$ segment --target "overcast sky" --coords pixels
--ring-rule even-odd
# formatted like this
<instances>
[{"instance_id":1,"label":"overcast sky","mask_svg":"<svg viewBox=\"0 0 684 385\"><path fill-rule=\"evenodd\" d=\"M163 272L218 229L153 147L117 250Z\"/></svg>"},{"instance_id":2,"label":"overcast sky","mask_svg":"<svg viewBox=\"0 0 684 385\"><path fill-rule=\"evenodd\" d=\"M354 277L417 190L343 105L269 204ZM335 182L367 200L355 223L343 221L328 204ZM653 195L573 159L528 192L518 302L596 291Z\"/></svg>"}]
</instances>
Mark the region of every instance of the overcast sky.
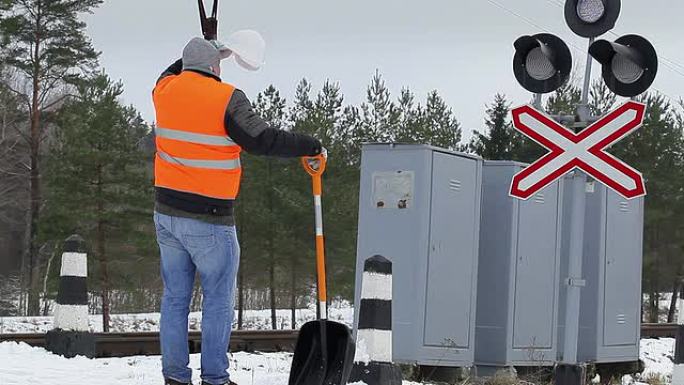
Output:
<instances>
[{"instance_id":1,"label":"overcast sky","mask_svg":"<svg viewBox=\"0 0 684 385\"><path fill-rule=\"evenodd\" d=\"M404 86L410 87L422 102L429 91L437 89L453 109L467 136L472 129L482 129L485 106L497 92L503 92L516 104L525 104L531 97L517 83L512 73L513 41L521 35L551 31L570 44L577 72L582 74L586 55L587 41L575 36L564 23L562 0L426 0L414 1L392 0L242 0L223 1L220 5L220 36L228 36L232 31L249 28L261 32L267 43L266 66L257 73L246 72L231 61L223 63L223 79L244 90L251 99L270 84L274 84L290 100L299 79L307 77L317 91L326 79L339 82L348 104L359 104L364 98L368 82L376 69L381 72L394 95ZM200 32L196 0L105 0L104 4L87 18L88 31L96 48L102 52L101 63L112 78L121 80L125 86L124 101L136 106L151 123L155 118L150 92L159 73L179 56L185 43ZM654 88L674 98L684 96L684 20L684 0L623 0L622 14L614 31L618 34L637 33L651 39L662 58ZM616 36L606 35L607 39L614 40Z\"/></svg>"}]
</instances>

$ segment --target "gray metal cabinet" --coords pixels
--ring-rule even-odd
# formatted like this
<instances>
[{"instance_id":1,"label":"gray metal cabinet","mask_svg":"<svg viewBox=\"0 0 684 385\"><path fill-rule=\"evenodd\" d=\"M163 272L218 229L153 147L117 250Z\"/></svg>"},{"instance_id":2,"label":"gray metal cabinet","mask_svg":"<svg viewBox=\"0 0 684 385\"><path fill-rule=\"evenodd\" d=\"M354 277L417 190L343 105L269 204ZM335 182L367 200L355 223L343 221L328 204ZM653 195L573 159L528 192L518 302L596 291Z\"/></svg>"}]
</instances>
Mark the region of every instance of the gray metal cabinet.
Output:
<instances>
[{"instance_id":1,"label":"gray metal cabinet","mask_svg":"<svg viewBox=\"0 0 684 385\"><path fill-rule=\"evenodd\" d=\"M508 192L513 176L524 168L523 164L506 161L485 161L483 172L483 188L478 277L478 289L476 335L476 365L481 368L516 365L523 366L551 365L555 361L557 346L557 327L560 263L562 181L553 183L528 200L524 201L509 197Z\"/></svg>"},{"instance_id":2,"label":"gray metal cabinet","mask_svg":"<svg viewBox=\"0 0 684 385\"><path fill-rule=\"evenodd\" d=\"M579 344L578 349L578 359L587 362L615 362L636 361L639 357L639 348L641 296L641 285L643 225L643 198L627 200L597 182L592 188L588 189L584 239L583 274L586 284L581 295Z\"/></svg>"},{"instance_id":3,"label":"gray metal cabinet","mask_svg":"<svg viewBox=\"0 0 684 385\"><path fill-rule=\"evenodd\" d=\"M481 178L482 162L479 158L423 145L368 144L363 147L362 156L357 263L356 304L360 297L360 282L365 259L379 254L393 262L393 357L395 362L442 366L471 366L473 362L477 259L479 233Z\"/></svg>"}]
</instances>

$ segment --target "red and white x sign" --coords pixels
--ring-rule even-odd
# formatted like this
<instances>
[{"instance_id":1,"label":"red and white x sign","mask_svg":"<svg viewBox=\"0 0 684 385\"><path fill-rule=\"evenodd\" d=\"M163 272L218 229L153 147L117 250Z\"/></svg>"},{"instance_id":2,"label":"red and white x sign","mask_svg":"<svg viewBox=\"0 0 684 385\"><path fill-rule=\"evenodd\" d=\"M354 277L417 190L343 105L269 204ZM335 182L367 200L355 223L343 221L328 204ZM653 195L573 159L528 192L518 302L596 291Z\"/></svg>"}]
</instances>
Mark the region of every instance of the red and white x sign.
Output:
<instances>
[{"instance_id":1,"label":"red and white x sign","mask_svg":"<svg viewBox=\"0 0 684 385\"><path fill-rule=\"evenodd\" d=\"M645 104L630 101L608 114L577 134L530 106L522 106L512 111L515 128L522 133L550 151L544 156L514 176L509 194L515 198L526 199L575 168L579 168L594 178L628 199L644 196L646 192L644 182L641 173L605 151L607 148L624 138L640 127L644 118Z\"/></svg>"}]
</instances>

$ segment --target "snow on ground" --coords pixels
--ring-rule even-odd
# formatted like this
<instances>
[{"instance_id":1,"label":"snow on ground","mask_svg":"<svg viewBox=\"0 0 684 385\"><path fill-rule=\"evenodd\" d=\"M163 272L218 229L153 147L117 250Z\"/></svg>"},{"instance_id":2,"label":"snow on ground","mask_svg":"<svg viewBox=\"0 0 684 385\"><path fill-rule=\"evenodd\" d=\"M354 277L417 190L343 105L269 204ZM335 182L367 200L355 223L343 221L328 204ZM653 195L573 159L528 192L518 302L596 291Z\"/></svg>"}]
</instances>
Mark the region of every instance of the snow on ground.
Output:
<instances>
[{"instance_id":1,"label":"snow on ground","mask_svg":"<svg viewBox=\"0 0 684 385\"><path fill-rule=\"evenodd\" d=\"M67 383L77 385L95 383L105 385L139 385L160 384L160 357L137 357L100 359L90 360L82 357L69 360L51 354L42 349L29 347L27 344L0 343L0 385L31 384L60 385ZM230 355L232 379L241 385L269 385L286 384L292 355L287 353L259 354L235 353ZM645 364L645 371L640 378L644 379L658 374L668 381L673 369L674 338L657 339L645 339L641 341L641 358ZM159 313L112 315L111 332L159 331ZM0 317L0 333L29 333L46 332L52 328L52 317ZM244 313L244 328L253 330L271 329L271 310L249 310ZM353 308L347 302L330 307L330 318L351 326L353 322ZM277 310L276 321L279 328L290 329L291 310ZM315 318L315 307L307 309L298 309L296 313L297 326ZM189 330L201 330L201 313L190 313ZM90 320L91 331L102 331L101 315L91 315ZM195 372L195 380L199 381L199 355L192 355L191 366ZM625 378L623 384L640 384L629 378Z\"/></svg>"},{"instance_id":2,"label":"snow on ground","mask_svg":"<svg viewBox=\"0 0 684 385\"><path fill-rule=\"evenodd\" d=\"M664 376L671 376L674 365L672 361L674 355L675 339L671 338L663 338L659 339L642 339L640 345L640 357L644 362L646 366L642 376L647 376L652 374L656 374Z\"/></svg>"},{"instance_id":3,"label":"snow on ground","mask_svg":"<svg viewBox=\"0 0 684 385\"><path fill-rule=\"evenodd\" d=\"M159 331L160 313L140 313L138 314L127 314L111 315L110 324L110 332L136 332ZM52 329L53 317L0 317L0 334L25 333L44 333ZM271 329L271 310L248 310L244 312L243 329L250 330L262 330ZM329 319L343 323L351 327L353 320L353 307L347 302L343 302L329 307ZM279 329L291 329L291 309L278 309L276 313L276 324ZM297 327L316 318L315 306L307 309L296 309ZM201 330L201 312L192 312L189 317L189 330L196 331ZM94 332L102 332L102 315L89 315L90 330ZM237 313L236 311L234 327L237 328Z\"/></svg>"},{"instance_id":4,"label":"snow on ground","mask_svg":"<svg viewBox=\"0 0 684 385\"><path fill-rule=\"evenodd\" d=\"M41 348L35 348L23 343L4 342L0 344L0 385L23 385L27 384L58 385L68 384L73 385L161 385L163 381L161 375L161 362L159 356L116 358L90 359L79 357L68 359L52 354ZM234 353L229 355L231 380L241 385L286 385L288 380L292 354L288 353L274 353L262 354ZM190 366L193 370L193 384L200 384L200 356L196 354L190 357ZM415 383L404 382L404 385L420 385Z\"/></svg>"},{"instance_id":5,"label":"snow on ground","mask_svg":"<svg viewBox=\"0 0 684 385\"><path fill-rule=\"evenodd\" d=\"M0 385L11 385L37 384L46 385L88 385L92 384L105 385L161 385L161 364L159 356L89 359L82 357L68 359L52 354L41 348L35 348L23 343L4 342L0 344ZM229 355L231 379L241 385L287 385L292 353L251 353L237 352ZM656 374L668 381L673 368L672 359L674 344L673 338L641 340L641 356L647 366L643 378ZM190 366L193 370L193 384L199 384L200 355L191 355ZM641 384L626 376L622 383L637 385ZM403 385L421 385L405 381Z\"/></svg>"},{"instance_id":6,"label":"snow on ground","mask_svg":"<svg viewBox=\"0 0 684 385\"><path fill-rule=\"evenodd\" d=\"M54 385L70 384L77 385L95 384L102 385L150 385L162 383L161 370L161 362L159 356L95 359L89 359L82 357L68 359L52 354L41 348L34 348L22 343L0 342L0 384L5 385L35 384ZM253 354L243 353L230 354L231 379L241 385L257 384L262 385L273 385L286 384L291 360L291 354L285 353ZM193 370L193 383L199 383L200 355L191 355L190 366Z\"/></svg>"},{"instance_id":7,"label":"snow on ground","mask_svg":"<svg viewBox=\"0 0 684 385\"><path fill-rule=\"evenodd\" d=\"M658 378L662 381L657 383L669 384L671 380L674 365L672 360L674 356L675 339L671 338L662 338L660 339L642 339L640 342L640 357L645 365L644 371L635 379L628 375L624 376L622 380L622 385L649 385L646 381Z\"/></svg>"}]
</instances>

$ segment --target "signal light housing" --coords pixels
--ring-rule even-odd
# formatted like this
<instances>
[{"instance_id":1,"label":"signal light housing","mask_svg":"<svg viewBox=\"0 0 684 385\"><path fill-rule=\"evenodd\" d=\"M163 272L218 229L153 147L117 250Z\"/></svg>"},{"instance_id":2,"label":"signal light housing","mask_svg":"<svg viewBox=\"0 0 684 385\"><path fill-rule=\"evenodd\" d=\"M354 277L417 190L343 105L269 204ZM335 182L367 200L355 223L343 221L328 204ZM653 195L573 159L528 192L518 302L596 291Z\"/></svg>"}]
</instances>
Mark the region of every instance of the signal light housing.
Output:
<instances>
[{"instance_id":1,"label":"signal light housing","mask_svg":"<svg viewBox=\"0 0 684 385\"><path fill-rule=\"evenodd\" d=\"M580 36L588 38L599 36L614 28L619 16L621 8L621 0L567 0L565 4L565 18L568 25L573 32Z\"/></svg>"},{"instance_id":2,"label":"signal light housing","mask_svg":"<svg viewBox=\"0 0 684 385\"><path fill-rule=\"evenodd\" d=\"M523 36L516 40L514 44L516 51L513 62L514 75L522 87L531 92L541 94L552 92L559 88L569 79L572 68L572 56L568 47L561 39L554 35L544 33L531 36Z\"/></svg>"},{"instance_id":3,"label":"signal light housing","mask_svg":"<svg viewBox=\"0 0 684 385\"><path fill-rule=\"evenodd\" d=\"M610 90L619 96L628 97L636 96L646 91L654 82L658 68L658 58L654 47L648 40L638 35L625 35L612 42L604 40L597 41L590 46L589 54L602 64L604 81Z\"/></svg>"}]
</instances>

